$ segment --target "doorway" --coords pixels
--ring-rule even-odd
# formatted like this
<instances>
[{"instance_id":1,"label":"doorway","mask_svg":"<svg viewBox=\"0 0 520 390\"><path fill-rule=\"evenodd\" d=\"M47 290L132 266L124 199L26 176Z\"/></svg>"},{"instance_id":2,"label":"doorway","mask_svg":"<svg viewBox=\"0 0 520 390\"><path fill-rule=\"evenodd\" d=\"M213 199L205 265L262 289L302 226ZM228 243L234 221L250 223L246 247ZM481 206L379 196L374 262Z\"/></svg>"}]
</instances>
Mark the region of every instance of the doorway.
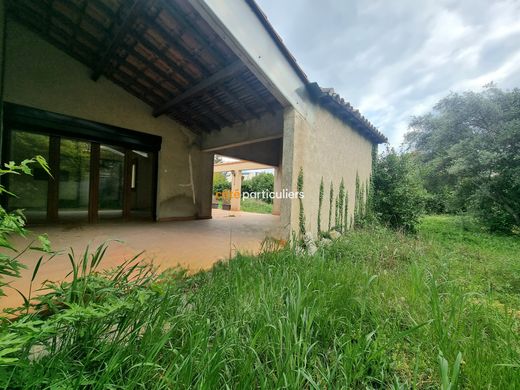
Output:
<instances>
[{"instance_id":1,"label":"doorway","mask_svg":"<svg viewBox=\"0 0 520 390\"><path fill-rule=\"evenodd\" d=\"M130 218L153 219L154 215L155 184L156 152L135 150L122 146L37 132L15 129L10 129L9 144L9 160L18 162L36 155L42 155L49 164L52 177L40 168L35 168L32 175L18 175L9 177L7 184L9 190L17 196L6 199L8 210L23 209L29 223L60 222L96 222L100 220L128 219Z\"/></svg>"}]
</instances>

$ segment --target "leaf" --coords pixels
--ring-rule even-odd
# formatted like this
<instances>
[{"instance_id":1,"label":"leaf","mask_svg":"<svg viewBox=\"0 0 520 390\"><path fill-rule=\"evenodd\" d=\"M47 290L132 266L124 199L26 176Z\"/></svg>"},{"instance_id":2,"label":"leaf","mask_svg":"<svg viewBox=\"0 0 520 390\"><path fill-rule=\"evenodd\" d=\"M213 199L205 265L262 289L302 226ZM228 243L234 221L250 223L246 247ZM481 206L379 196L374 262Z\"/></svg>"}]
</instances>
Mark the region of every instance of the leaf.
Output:
<instances>
[{"instance_id":1,"label":"leaf","mask_svg":"<svg viewBox=\"0 0 520 390\"><path fill-rule=\"evenodd\" d=\"M37 262L32 275L31 282L33 282L37 274L43 259L43 256L40 256L39 260Z\"/></svg>"}]
</instances>

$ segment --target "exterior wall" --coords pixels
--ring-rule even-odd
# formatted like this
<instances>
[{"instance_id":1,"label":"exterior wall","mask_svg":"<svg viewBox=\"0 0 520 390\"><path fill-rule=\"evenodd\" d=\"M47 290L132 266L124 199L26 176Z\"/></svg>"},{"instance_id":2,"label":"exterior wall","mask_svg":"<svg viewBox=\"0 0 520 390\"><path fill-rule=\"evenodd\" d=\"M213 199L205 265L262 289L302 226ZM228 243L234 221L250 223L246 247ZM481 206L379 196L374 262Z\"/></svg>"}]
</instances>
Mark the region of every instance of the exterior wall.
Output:
<instances>
[{"instance_id":1,"label":"exterior wall","mask_svg":"<svg viewBox=\"0 0 520 390\"><path fill-rule=\"evenodd\" d=\"M348 202L350 218L352 218L355 201L355 190L356 172L359 176L360 183L367 183L370 178L372 166L372 143L321 106L313 105L307 120L298 112L292 109L286 110L285 117L283 159L283 188L297 191L297 180L300 168L303 168L305 196L303 200L307 231L317 236L317 224L320 180L323 176L324 192L323 203L321 212L322 230L326 230L328 226L329 200L330 184L332 180L335 198L338 192L342 177L349 197ZM299 204L298 200L282 201L282 224L285 228L286 235L292 231L298 232L298 224ZM334 223L334 205L333 203L332 218Z\"/></svg>"},{"instance_id":2,"label":"exterior wall","mask_svg":"<svg viewBox=\"0 0 520 390\"><path fill-rule=\"evenodd\" d=\"M7 33L4 100L10 102L152 134L162 136L162 148L159 153L157 215L159 219L196 216L207 217L211 215L211 178L207 182L207 177L212 177L212 153L202 153L191 132L180 124L164 116L158 118L154 118L150 107L110 81L102 77L96 83L90 79L91 70L45 41L15 21L7 20ZM195 192L195 203L194 205L192 189L191 182ZM190 173L190 157L192 169Z\"/></svg>"}]
</instances>

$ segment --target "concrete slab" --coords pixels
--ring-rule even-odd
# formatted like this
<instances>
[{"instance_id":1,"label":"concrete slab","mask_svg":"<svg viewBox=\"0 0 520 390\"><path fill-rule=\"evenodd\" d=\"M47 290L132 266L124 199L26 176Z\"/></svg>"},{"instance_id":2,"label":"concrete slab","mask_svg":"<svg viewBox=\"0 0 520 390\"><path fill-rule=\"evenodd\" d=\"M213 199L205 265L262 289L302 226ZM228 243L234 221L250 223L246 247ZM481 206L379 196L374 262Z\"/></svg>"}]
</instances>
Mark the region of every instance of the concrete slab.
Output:
<instances>
[{"instance_id":1,"label":"concrete slab","mask_svg":"<svg viewBox=\"0 0 520 390\"><path fill-rule=\"evenodd\" d=\"M87 245L94 249L106 240L119 240L123 242L112 242L102 263L100 268L112 268L144 250L143 258L152 261L162 269L179 265L193 272L211 267L216 261L230 258L237 252L255 253L260 249L261 243L266 236L276 236L280 218L274 215L239 212L232 212L215 209L213 213L213 219L170 222L107 222L94 225L66 225L39 227L32 228L30 237L26 239L18 238L14 240L16 249L24 247L38 234L47 233L51 241L53 250L64 252L41 267L32 289L38 288L45 280L59 281L63 279L70 270L70 265L67 254L72 247L77 255L83 253ZM28 268L22 272L22 278L13 280L11 285L25 294L28 292L31 275L39 256L34 252L23 257L23 262ZM0 308L10 307L22 303L21 297L13 289L5 289L7 296L0 298Z\"/></svg>"}]
</instances>

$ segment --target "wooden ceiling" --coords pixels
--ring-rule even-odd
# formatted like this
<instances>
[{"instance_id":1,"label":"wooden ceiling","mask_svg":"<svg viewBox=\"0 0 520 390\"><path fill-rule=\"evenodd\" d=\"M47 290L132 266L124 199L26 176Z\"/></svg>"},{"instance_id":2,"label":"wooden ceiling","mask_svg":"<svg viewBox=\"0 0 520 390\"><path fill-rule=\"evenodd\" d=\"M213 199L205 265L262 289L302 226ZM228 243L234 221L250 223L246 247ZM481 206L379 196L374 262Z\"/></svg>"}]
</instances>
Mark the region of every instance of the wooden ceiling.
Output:
<instances>
[{"instance_id":1,"label":"wooden ceiling","mask_svg":"<svg viewBox=\"0 0 520 390\"><path fill-rule=\"evenodd\" d=\"M197 132L207 132L259 117L265 113L282 109L279 103L197 13L186 0L7 0L8 12L43 38L92 69L92 79L96 80L102 75L111 80L152 107L154 116L166 114Z\"/></svg>"}]
</instances>

